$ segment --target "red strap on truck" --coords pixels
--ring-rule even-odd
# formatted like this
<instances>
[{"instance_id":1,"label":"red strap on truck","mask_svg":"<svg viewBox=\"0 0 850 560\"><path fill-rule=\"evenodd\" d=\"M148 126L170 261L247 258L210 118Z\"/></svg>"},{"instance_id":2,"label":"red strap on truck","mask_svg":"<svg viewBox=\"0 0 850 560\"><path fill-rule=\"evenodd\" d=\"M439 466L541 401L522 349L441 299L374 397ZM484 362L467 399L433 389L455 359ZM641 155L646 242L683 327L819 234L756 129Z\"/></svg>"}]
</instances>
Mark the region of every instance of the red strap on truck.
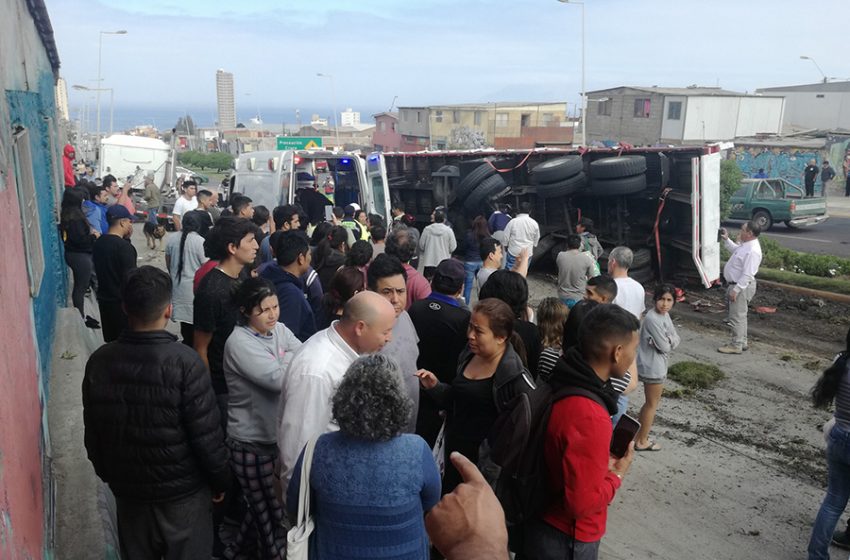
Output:
<instances>
[{"instance_id":1,"label":"red strap on truck","mask_svg":"<svg viewBox=\"0 0 850 560\"><path fill-rule=\"evenodd\" d=\"M523 166L534 152L530 151L522 160L519 164L512 168L506 169L500 169L495 167L491 161L487 160L486 164L487 162L495 170L499 173L506 173L517 169Z\"/></svg>"},{"instance_id":2,"label":"red strap on truck","mask_svg":"<svg viewBox=\"0 0 850 560\"><path fill-rule=\"evenodd\" d=\"M659 274L661 270L662 261L660 245L660 235L659 230L660 218L666 203L666 199L668 195L672 190L672 189L668 187L663 190L659 198L659 204L653 229L659 269Z\"/></svg>"}]
</instances>

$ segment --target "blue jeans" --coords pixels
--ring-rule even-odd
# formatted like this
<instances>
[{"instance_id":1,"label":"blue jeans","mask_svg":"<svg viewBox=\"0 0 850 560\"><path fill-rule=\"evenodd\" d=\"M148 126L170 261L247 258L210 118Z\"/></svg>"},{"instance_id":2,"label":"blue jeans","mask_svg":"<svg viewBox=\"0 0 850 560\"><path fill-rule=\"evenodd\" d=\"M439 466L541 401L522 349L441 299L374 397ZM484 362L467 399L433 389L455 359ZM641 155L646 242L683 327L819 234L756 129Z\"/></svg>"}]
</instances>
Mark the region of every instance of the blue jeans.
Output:
<instances>
[{"instance_id":1,"label":"blue jeans","mask_svg":"<svg viewBox=\"0 0 850 560\"><path fill-rule=\"evenodd\" d=\"M515 263L516 259L516 257L511 254L506 250L505 253L505 264L504 268L507 270L511 270L513 267Z\"/></svg>"},{"instance_id":2,"label":"blue jeans","mask_svg":"<svg viewBox=\"0 0 850 560\"><path fill-rule=\"evenodd\" d=\"M829 560L828 550L835 527L850 498L850 433L836 423L829 434L827 448L828 472L828 483L827 492L816 518L808 546L808 560Z\"/></svg>"},{"instance_id":3,"label":"blue jeans","mask_svg":"<svg viewBox=\"0 0 850 560\"><path fill-rule=\"evenodd\" d=\"M617 401L618 409L616 414L612 418L612 422L615 427L619 420L626 412L628 408L629 398L627 395L620 394Z\"/></svg>"},{"instance_id":4,"label":"blue jeans","mask_svg":"<svg viewBox=\"0 0 850 560\"><path fill-rule=\"evenodd\" d=\"M157 215L158 207L149 207L148 210L147 221L154 224L158 224L158 220Z\"/></svg>"},{"instance_id":5,"label":"blue jeans","mask_svg":"<svg viewBox=\"0 0 850 560\"><path fill-rule=\"evenodd\" d=\"M483 265L483 261L464 261L465 277L465 281L464 285L463 296L467 305L470 303L471 292L475 279L477 273Z\"/></svg>"}]
</instances>

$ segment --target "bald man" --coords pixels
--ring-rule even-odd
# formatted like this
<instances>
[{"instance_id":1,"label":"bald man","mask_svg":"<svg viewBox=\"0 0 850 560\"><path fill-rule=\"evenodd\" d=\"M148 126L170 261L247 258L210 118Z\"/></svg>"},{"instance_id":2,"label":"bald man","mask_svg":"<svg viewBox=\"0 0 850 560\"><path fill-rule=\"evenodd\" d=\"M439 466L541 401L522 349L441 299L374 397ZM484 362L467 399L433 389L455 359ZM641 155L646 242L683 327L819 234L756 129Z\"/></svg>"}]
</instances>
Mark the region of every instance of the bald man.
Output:
<instances>
[{"instance_id":1,"label":"bald man","mask_svg":"<svg viewBox=\"0 0 850 560\"><path fill-rule=\"evenodd\" d=\"M359 292L344 305L342 318L308 339L295 354L284 377L281 395L281 418L278 436L281 466L281 481L285 490L292 475L292 470L302 450L310 439L339 428L332 419L331 398L349 366L361 355L377 352L390 341L396 316L393 305L379 294L372 292Z\"/></svg>"}]
</instances>

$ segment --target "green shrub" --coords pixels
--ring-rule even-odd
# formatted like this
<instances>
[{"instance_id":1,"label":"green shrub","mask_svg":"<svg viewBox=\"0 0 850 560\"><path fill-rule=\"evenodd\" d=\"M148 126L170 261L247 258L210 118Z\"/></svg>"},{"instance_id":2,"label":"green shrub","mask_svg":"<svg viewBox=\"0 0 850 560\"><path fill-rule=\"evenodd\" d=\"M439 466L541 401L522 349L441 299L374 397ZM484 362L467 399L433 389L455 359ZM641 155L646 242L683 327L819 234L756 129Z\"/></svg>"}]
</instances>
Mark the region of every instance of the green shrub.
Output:
<instances>
[{"instance_id":1,"label":"green shrub","mask_svg":"<svg viewBox=\"0 0 850 560\"><path fill-rule=\"evenodd\" d=\"M734 159L722 160L720 166L720 212L721 220L725 220L729 215L731 211L731 207L730 200L733 194L740 188L743 177L743 173Z\"/></svg>"},{"instance_id":2,"label":"green shrub","mask_svg":"<svg viewBox=\"0 0 850 560\"><path fill-rule=\"evenodd\" d=\"M826 278L850 276L850 260L829 255L802 253L781 247L776 241L761 236L759 240L763 254L762 267L770 268Z\"/></svg>"},{"instance_id":3,"label":"green shrub","mask_svg":"<svg viewBox=\"0 0 850 560\"><path fill-rule=\"evenodd\" d=\"M689 361L684 361L671 365L668 371L668 377L687 388L696 389L703 389L712 387L719 381L726 377L724 373L715 365Z\"/></svg>"}]
</instances>

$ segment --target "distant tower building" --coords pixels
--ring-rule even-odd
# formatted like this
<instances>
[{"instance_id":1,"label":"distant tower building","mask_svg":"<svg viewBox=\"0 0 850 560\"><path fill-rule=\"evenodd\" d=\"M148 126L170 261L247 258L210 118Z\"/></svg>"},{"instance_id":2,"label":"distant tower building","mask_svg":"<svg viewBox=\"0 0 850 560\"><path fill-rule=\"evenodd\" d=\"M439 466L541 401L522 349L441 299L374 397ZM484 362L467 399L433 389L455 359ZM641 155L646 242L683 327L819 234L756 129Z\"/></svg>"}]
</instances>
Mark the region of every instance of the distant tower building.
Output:
<instances>
[{"instance_id":1,"label":"distant tower building","mask_svg":"<svg viewBox=\"0 0 850 560\"><path fill-rule=\"evenodd\" d=\"M216 74L217 107L218 111L218 120L219 128L224 129L235 129L237 124L233 78L233 74L229 72L219 69Z\"/></svg>"},{"instance_id":2,"label":"distant tower building","mask_svg":"<svg viewBox=\"0 0 850 560\"><path fill-rule=\"evenodd\" d=\"M61 76L57 81L55 88L55 98L57 113L58 117L66 121L70 120L68 102L67 82Z\"/></svg>"},{"instance_id":3,"label":"distant tower building","mask_svg":"<svg viewBox=\"0 0 850 560\"><path fill-rule=\"evenodd\" d=\"M360 112L355 112L352 108L348 108L341 113L340 126L354 126L360 124Z\"/></svg>"}]
</instances>

